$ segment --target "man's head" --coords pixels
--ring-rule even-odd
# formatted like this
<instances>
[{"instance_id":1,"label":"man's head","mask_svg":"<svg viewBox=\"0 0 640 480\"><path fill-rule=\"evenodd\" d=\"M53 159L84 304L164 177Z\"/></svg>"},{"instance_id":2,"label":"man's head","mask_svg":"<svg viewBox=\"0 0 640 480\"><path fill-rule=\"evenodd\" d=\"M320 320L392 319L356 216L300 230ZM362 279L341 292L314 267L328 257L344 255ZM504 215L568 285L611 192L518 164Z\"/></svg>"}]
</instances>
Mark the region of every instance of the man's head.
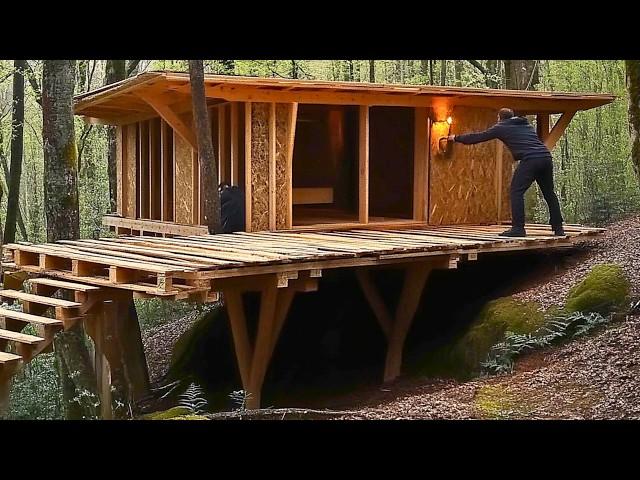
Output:
<instances>
[{"instance_id":1,"label":"man's head","mask_svg":"<svg viewBox=\"0 0 640 480\"><path fill-rule=\"evenodd\" d=\"M514 117L514 113L512 109L506 108L501 108L498 113L498 120L501 121Z\"/></svg>"}]
</instances>

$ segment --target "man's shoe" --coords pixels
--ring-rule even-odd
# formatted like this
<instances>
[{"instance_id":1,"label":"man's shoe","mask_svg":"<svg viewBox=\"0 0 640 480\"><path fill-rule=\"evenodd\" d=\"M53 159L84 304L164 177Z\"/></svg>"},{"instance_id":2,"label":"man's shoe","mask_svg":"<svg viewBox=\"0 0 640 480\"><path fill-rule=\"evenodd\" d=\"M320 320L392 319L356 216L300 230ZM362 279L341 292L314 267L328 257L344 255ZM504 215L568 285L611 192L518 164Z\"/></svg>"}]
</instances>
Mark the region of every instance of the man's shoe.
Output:
<instances>
[{"instance_id":1,"label":"man's shoe","mask_svg":"<svg viewBox=\"0 0 640 480\"><path fill-rule=\"evenodd\" d=\"M526 237L526 231L523 229L516 229L512 228L510 229L505 231L500 234L499 236L508 237Z\"/></svg>"},{"instance_id":2,"label":"man's shoe","mask_svg":"<svg viewBox=\"0 0 640 480\"><path fill-rule=\"evenodd\" d=\"M560 227L554 227L553 229L555 237L556 236L566 236L566 234L562 226L558 226Z\"/></svg>"}]
</instances>

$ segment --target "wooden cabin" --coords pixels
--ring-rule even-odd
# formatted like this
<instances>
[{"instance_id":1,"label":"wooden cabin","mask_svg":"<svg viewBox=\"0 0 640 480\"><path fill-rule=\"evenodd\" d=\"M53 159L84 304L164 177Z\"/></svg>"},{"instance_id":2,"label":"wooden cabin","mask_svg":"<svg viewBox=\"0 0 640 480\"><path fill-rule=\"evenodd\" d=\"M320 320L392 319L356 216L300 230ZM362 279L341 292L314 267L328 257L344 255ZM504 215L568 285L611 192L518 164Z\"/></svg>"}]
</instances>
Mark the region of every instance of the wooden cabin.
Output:
<instances>
[{"instance_id":1,"label":"wooden cabin","mask_svg":"<svg viewBox=\"0 0 640 480\"><path fill-rule=\"evenodd\" d=\"M527 225L527 238L505 238L498 235L510 219L509 186L513 164L509 151L498 140L472 146L447 145L439 140L448 134L484 130L497 121L498 108L509 107L535 121L539 137L552 149L576 112L612 103L612 95L292 80L205 75L205 90L211 118L213 144L217 150L219 179L243 189L246 208L246 232L210 235L202 224L201 197L205 189L219 187L201 182L192 120L189 76L185 73L150 72L76 97L75 112L89 122L117 126L117 211L104 217L104 223L116 229L116 238L65 240L45 245L15 244L4 245L4 284L0 299L22 302L23 312L0 308L0 403L17 368L48 348L56 331L82 321L96 346L96 366L106 419L110 414L109 372L113 362L127 371L136 399L145 393L149 384L138 324L125 314L132 297L214 302L222 297L230 319L240 382L249 396L248 408L258 407L265 374L295 294L317 290L324 270L352 269L388 343L383 379L390 382L400 374L404 343L430 273L495 252L568 247L604 230L574 225L566 226L566 237L554 237L548 225ZM400 269L405 277L395 311L389 311L373 279L379 270ZM249 338L243 296L247 292L261 293L256 336ZM59 289L73 293L75 301L51 298ZM19 333L27 323L42 330L38 336ZM7 343L17 344L14 353L3 352ZM24 292L21 274L26 277L30 292ZM51 307L55 318L42 316Z\"/></svg>"},{"instance_id":2,"label":"wooden cabin","mask_svg":"<svg viewBox=\"0 0 640 480\"><path fill-rule=\"evenodd\" d=\"M419 223L438 225L499 223L510 219L509 188L513 163L509 152L498 140L473 146L455 146L445 153L438 139L447 134L484 130L496 122L497 110L503 106L535 118L540 137L552 148L576 112L608 104L615 97L606 95L475 89L465 88L309 81L205 75L205 85L211 120L213 145L217 150L219 180L242 188L246 196L246 231L272 231L306 227L321 229L325 227ZM203 185L199 178L197 151L192 125L189 75L184 73L152 72L79 96L74 110L89 121L118 125L118 216L104 221L123 232L127 230L185 233L184 225L202 225L201 191L215 186ZM551 130L551 115L561 115ZM157 221L180 224L159 225Z\"/></svg>"}]
</instances>

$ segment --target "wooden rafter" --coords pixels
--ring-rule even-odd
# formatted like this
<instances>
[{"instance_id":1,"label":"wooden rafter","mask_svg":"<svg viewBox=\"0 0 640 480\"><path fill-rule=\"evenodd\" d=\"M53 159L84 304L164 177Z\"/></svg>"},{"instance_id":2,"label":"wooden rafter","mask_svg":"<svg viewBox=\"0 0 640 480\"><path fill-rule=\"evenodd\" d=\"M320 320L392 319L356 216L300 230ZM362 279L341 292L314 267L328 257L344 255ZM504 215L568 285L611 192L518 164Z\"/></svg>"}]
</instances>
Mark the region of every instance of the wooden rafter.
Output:
<instances>
[{"instance_id":1,"label":"wooden rafter","mask_svg":"<svg viewBox=\"0 0 640 480\"><path fill-rule=\"evenodd\" d=\"M136 94L151 106L157 113L161 117L171 126L173 130L183 138L193 149L197 151L197 146L196 137L192 129L183 121L175 110L169 105L163 102L161 97L157 96L153 96L142 92L136 92Z\"/></svg>"},{"instance_id":2,"label":"wooden rafter","mask_svg":"<svg viewBox=\"0 0 640 480\"><path fill-rule=\"evenodd\" d=\"M553 128L544 142L548 149L551 150L554 148L557 142L561 137L564 132L572 119L576 113L576 111L570 111L563 113L556 123Z\"/></svg>"}]
</instances>

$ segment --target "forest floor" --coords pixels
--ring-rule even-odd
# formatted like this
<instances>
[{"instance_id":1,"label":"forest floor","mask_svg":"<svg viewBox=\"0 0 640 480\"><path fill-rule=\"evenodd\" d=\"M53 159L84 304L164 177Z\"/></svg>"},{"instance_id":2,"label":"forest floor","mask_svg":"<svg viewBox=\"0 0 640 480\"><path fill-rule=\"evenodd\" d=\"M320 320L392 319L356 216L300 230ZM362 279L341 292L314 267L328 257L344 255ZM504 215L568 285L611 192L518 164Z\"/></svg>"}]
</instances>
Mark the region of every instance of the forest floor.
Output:
<instances>
[{"instance_id":1,"label":"forest floor","mask_svg":"<svg viewBox=\"0 0 640 480\"><path fill-rule=\"evenodd\" d=\"M405 377L389 385L359 388L346 395L321 400L319 407L345 412L335 418L348 419L476 419L489 418L514 419L640 419L640 315L629 315L623 320L614 322L590 335L566 344L531 353L518 360L513 373L459 382L449 379ZM529 278L526 286L513 296L521 299L538 301L545 307L562 304L570 288L582 279L595 264L614 262L621 265L630 281L633 298L640 297L640 215L608 225L606 234L587 243L587 247L571 255L563 264L562 268L542 269ZM143 333L152 380L158 380L167 369L172 346L179 335L191 325L195 318L191 315L178 321L160 326Z\"/></svg>"},{"instance_id":2,"label":"forest floor","mask_svg":"<svg viewBox=\"0 0 640 480\"><path fill-rule=\"evenodd\" d=\"M517 362L513 373L461 382L450 380L405 378L386 386L353 393L331 403L327 408L347 410L351 413L338 417L345 419L481 419L485 418L514 419L640 419L640 315L629 315L623 320L612 323L590 335L563 345L535 352L523 357ZM640 217L633 217L610 225L605 235L591 242L590 248L574 258L569 267L550 276L547 272L531 281L527 288L517 293L516 297L541 302L545 307L562 304L570 288L584 277L591 267L597 264L613 262L622 265L632 285L632 296L637 297L640 293Z\"/></svg>"}]
</instances>

